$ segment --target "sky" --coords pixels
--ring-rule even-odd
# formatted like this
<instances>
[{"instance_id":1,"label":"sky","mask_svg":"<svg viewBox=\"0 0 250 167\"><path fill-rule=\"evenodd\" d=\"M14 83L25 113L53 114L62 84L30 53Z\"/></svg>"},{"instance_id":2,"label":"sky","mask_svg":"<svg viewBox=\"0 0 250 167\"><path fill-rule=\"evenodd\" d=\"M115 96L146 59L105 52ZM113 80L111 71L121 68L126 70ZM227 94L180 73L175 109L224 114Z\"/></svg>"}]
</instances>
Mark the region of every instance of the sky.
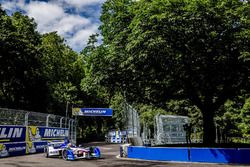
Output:
<instances>
[{"instance_id":1,"label":"sky","mask_svg":"<svg viewBox=\"0 0 250 167\"><path fill-rule=\"evenodd\" d=\"M75 51L79 52L86 46L89 36L99 32L98 29L99 25L101 24L99 19L101 12L101 6L105 0L0 0L2 7L8 14L12 14L14 12L19 11L28 16L34 18L37 25L37 30L43 34L48 32L57 31L58 34L63 37L68 45Z\"/></svg>"}]
</instances>

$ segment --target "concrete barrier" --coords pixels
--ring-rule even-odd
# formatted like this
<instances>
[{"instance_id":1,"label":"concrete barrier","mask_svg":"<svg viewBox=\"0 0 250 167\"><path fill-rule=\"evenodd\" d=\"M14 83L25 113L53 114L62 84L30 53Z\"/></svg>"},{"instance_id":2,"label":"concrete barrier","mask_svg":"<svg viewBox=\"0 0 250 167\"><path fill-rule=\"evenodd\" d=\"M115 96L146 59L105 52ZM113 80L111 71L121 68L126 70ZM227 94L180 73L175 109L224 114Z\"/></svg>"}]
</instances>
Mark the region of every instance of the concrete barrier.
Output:
<instances>
[{"instance_id":1,"label":"concrete barrier","mask_svg":"<svg viewBox=\"0 0 250 167\"><path fill-rule=\"evenodd\" d=\"M120 157L127 157L128 153L128 151L127 153L128 147L132 144L122 144L124 145L120 145Z\"/></svg>"},{"instance_id":2,"label":"concrete barrier","mask_svg":"<svg viewBox=\"0 0 250 167\"><path fill-rule=\"evenodd\" d=\"M191 162L195 162L216 163L229 163L246 164L250 164L250 160L249 158L250 152L250 148L190 148L182 147L184 148L172 147L147 147L139 146L141 147L133 146L129 146L128 149L128 158L132 158L149 160L170 161Z\"/></svg>"}]
</instances>

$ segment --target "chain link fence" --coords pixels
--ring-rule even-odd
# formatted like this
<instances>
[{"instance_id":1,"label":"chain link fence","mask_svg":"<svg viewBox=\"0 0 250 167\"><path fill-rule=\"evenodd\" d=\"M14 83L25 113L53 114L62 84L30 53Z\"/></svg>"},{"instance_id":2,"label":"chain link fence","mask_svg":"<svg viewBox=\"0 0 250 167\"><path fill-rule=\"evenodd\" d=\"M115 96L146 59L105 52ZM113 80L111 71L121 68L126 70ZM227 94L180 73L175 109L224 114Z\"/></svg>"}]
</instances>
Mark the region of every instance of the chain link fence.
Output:
<instances>
[{"instance_id":1,"label":"chain link fence","mask_svg":"<svg viewBox=\"0 0 250 167\"><path fill-rule=\"evenodd\" d=\"M125 129L127 132L128 138L136 138L136 140L140 140L145 145L153 145L176 144L183 144L188 142L191 143L203 143L203 135L202 128L194 125L191 126L191 122L187 116L171 115L161 115L159 114L155 116L154 120L154 124L153 128L149 127L147 123L141 126L140 121L140 116L136 110L132 106L125 102L124 103L124 110L126 117L126 124ZM250 144L250 137L236 137L223 135L222 128L216 125L216 143L237 143ZM188 129L189 130L185 129L185 125L189 126Z\"/></svg>"},{"instance_id":2,"label":"chain link fence","mask_svg":"<svg viewBox=\"0 0 250 167\"><path fill-rule=\"evenodd\" d=\"M4 108L0 108L0 124L3 125L13 125L32 126L40 126L58 128L68 128L69 130L69 136L72 143L76 143L76 121L73 119L71 119L64 117L56 115L50 114L41 113L29 111L10 109Z\"/></svg>"},{"instance_id":3,"label":"chain link fence","mask_svg":"<svg viewBox=\"0 0 250 167\"><path fill-rule=\"evenodd\" d=\"M138 112L130 105L129 104L125 102L124 104L125 108L124 110L126 114L126 127L128 138L136 138L138 144L142 143L141 142L145 145L154 145L169 144L186 143L186 130L184 130L184 125L189 123L188 119L189 118L185 116L163 115L157 115L155 118L154 127L153 131L151 131L147 124L144 124L142 128L142 132L141 133L140 118ZM140 142L138 141L141 140Z\"/></svg>"},{"instance_id":4,"label":"chain link fence","mask_svg":"<svg viewBox=\"0 0 250 167\"><path fill-rule=\"evenodd\" d=\"M133 137L140 136L140 121L139 116L137 112L132 106L125 102L124 104L124 108L126 115L126 127L128 135L128 137Z\"/></svg>"},{"instance_id":5,"label":"chain link fence","mask_svg":"<svg viewBox=\"0 0 250 167\"><path fill-rule=\"evenodd\" d=\"M185 129L184 130L184 125L187 125L189 121L188 122L188 117L184 116L166 115L156 115L155 120L155 144L159 145L164 144L175 144L186 143L187 135L186 137L187 133Z\"/></svg>"}]
</instances>

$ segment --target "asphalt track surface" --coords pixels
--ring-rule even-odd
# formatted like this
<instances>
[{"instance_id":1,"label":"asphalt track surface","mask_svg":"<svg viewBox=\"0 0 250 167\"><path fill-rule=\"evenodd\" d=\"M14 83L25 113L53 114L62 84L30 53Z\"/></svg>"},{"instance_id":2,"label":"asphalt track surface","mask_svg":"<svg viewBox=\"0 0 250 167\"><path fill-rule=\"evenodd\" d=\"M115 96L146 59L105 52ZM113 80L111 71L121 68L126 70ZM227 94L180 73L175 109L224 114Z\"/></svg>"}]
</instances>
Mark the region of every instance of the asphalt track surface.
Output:
<instances>
[{"instance_id":1,"label":"asphalt track surface","mask_svg":"<svg viewBox=\"0 0 250 167\"><path fill-rule=\"evenodd\" d=\"M21 156L4 158L0 158L0 167L245 167L249 165L233 165L211 164L189 163L164 162L151 161L133 160L125 158L118 158L117 155L119 155L119 144L92 143L90 145L98 146L101 150L102 154L102 158L97 160L83 160L69 161L65 161L61 158L47 158L42 154L37 154Z\"/></svg>"}]
</instances>

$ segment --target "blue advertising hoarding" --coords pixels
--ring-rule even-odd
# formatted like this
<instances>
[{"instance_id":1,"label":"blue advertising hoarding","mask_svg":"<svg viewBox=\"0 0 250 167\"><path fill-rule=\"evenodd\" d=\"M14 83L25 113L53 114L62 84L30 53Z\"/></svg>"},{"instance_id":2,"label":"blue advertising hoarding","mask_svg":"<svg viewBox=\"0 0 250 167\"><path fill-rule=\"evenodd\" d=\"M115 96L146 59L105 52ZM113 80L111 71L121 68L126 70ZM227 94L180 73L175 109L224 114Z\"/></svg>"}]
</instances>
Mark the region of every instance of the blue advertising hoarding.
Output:
<instances>
[{"instance_id":1,"label":"blue advertising hoarding","mask_svg":"<svg viewBox=\"0 0 250 167\"><path fill-rule=\"evenodd\" d=\"M113 114L113 110L109 108L73 108L72 113L73 115L78 116L112 116Z\"/></svg>"},{"instance_id":2,"label":"blue advertising hoarding","mask_svg":"<svg viewBox=\"0 0 250 167\"><path fill-rule=\"evenodd\" d=\"M26 154L37 153L39 153L44 152L44 148L47 146L48 142L46 141L40 141L36 142L26 142Z\"/></svg>"},{"instance_id":3,"label":"blue advertising hoarding","mask_svg":"<svg viewBox=\"0 0 250 167\"><path fill-rule=\"evenodd\" d=\"M26 142L20 142L16 143L0 143L0 158L4 157L13 156L22 155L26 154Z\"/></svg>"},{"instance_id":4,"label":"blue advertising hoarding","mask_svg":"<svg viewBox=\"0 0 250 167\"><path fill-rule=\"evenodd\" d=\"M57 128L45 127L33 126L29 126L27 127L26 136L26 144L27 142L26 149L26 154L34 153L43 152L44 148L47 144L47 141L54 140L62 140L69 135L69 132L67 128Z\"/></svg>"},{"instance_id":5,"label":"blue advertising hoarding","mask_svg":"<svg viewBox=\"0 0 250 167\"><path fill-rule=\"evenodd\" d=\"M24 126L8 126L0 125L0 143L11 142L23 142L25 141L25 137L26 127Z\"/></svg>"},{"instance_id":6,"label":"blue advertising hoarding","mask_svg":"<svg viewBox=\"0 0 250 167\"><path fill-rule=\"evenodd\" d=\"M0 125L0 158L4 157L20 155L43 152L45 147L50 140L62 140L69 135L69 130L66 128L54 128L50 127L28 126L24 126L4 125Z\"/></svg>"},{"instance_id":7,"label":"blue advertising hoarding","mask_svg":"<svg viewBox=\"0 0 250 167\"><path fill-rule=\"evenodd\" d=\"M105 141L109 143L126 143L127 141L127 131L123 130L112 130L108 132L105 136Z\"/></svg>"},{"instance_id":8,"label":"blue advertising hoarding","mask_svg":"<svg viewBox=\"0 0 250 167\"><path fill-rule=\"evenodd\" d=\"M56 140L54 139L60 140L61 138L61 140L65 138L66 136L67 138L69 134L69 130L66 128L53 128L43 127L39 127L40 131L40 134L43 140L52 140L50 139Z\"/></svg>"},{"instance_id":9,"label":"blue advertising hoarding","mask_svg":"<svg viewBox=\"0 0 250 167\"><path fill-rule=\"evenodd\" d=\"M28 126L27 128L26 137L26 141L29 142L34 142L52 140L62 140L69 135L69 130L66 128L56 128L46 127L32 126Z\"/></svg>"}]
</instances>

